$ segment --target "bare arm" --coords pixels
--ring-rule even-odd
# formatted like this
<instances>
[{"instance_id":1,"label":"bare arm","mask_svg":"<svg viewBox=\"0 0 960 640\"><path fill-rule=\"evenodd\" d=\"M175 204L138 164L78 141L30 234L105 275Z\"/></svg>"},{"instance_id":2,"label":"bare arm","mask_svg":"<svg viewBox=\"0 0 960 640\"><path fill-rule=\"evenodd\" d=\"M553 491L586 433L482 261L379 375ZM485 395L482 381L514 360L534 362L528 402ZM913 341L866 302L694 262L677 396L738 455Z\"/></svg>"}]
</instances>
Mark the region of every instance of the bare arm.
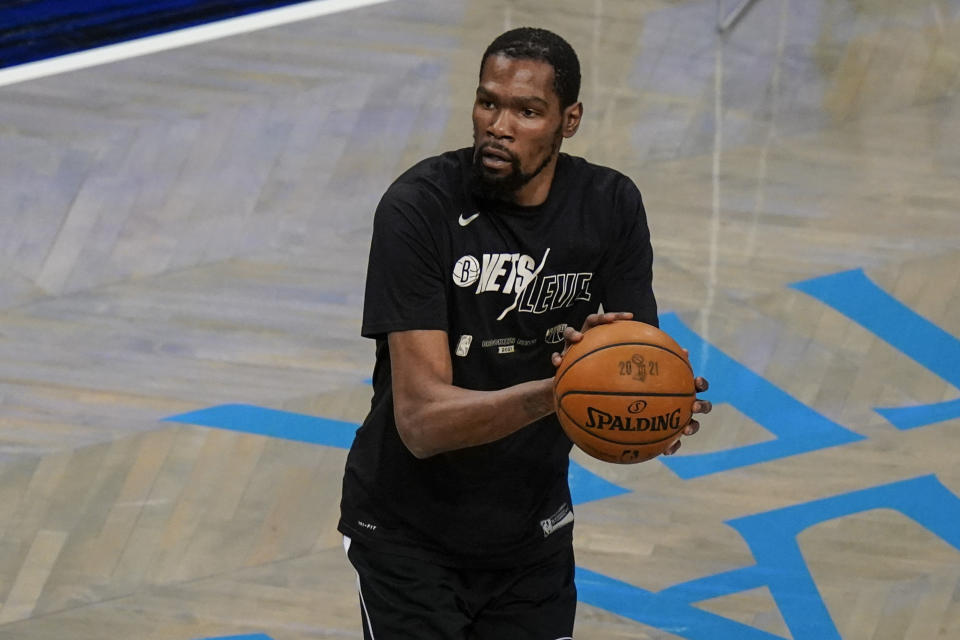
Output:
<instances>
[{"instance_id":1,"label":"bare arm","mask_svg":"<svg viewBox=\"0 0 960 640\"><path fill-rule=\"evenodd\" d=\"M527 382L495 391L475 391L454 386L447 332L437 330L414 330L389 333L388 339L392 372L395 418L401 440L416 457L425 458L444 452L487 443L500 439L555 411L552 378Z\"/></svg>"}]
</instances>

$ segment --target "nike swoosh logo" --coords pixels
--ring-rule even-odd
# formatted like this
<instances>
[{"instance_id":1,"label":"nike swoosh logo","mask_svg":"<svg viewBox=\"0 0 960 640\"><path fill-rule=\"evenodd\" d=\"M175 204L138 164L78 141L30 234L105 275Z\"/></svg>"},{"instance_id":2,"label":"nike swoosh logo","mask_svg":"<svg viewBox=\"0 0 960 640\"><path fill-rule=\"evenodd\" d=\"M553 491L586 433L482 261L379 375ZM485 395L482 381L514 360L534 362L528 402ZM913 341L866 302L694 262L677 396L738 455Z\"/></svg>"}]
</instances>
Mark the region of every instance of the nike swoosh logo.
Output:
<instances>
[{"instance_id":1,"label":"nike swoosh logo","mask_svg":"<svg viewBox=\"0 0 960 640\"><path fill-rule=\"evenodd\" d=\"M481 213L477 212L465 219L462 213L459 217L459 222L460 226L465 227L478 217Z\"/></svg>"}]
</instances>

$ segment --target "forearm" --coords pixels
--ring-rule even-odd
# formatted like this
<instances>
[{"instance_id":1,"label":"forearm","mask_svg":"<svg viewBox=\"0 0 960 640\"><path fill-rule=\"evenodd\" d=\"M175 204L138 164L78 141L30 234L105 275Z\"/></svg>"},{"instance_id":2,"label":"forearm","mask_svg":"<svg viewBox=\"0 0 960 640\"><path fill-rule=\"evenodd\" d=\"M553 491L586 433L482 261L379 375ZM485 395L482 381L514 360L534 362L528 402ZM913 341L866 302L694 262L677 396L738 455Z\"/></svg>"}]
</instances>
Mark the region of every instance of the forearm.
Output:
<instances>
[{"instance_id":1,"label":"forearm","mask_svg":"<svg viewBox=\"0 0 960 640\"><path fill-rule=\"evenodd\" d=\"M496 391L476 391L443 384L433 384L420 389L415 398L395 398L395 414L399 433L406 446L417 458L424 458L448 451L489 443L507 436L541 418L555 412L552 378L527 382Z\"/></svg>"}]
</instances>

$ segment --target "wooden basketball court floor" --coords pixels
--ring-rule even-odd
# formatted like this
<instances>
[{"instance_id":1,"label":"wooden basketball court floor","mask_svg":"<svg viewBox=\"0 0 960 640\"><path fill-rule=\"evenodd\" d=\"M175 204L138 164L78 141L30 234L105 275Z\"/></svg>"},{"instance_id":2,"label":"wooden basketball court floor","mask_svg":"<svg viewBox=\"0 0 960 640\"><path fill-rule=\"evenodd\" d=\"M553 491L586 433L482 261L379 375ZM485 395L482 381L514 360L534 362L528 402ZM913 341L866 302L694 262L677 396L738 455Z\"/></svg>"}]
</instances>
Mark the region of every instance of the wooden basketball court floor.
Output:
<instances>
[{"instance_id":1,"label":"wooden basketball court floor","mask_svg":"<svg viewBox=\"0 0 960 640\"><path fill-rule=\"evenodd\" d=\"M717 35L714 0L397 0L369 7L0 88L0 640L189 640L235 636L279 640L361 637L354 579L335 528L346 437L367 409L374 345L358 336L365 265L373 209L389 181L421 157L470 143L469 113L481 51L505 27L533 24L557 30L577 48L583 65L584 126L564 150L622 169L644 192L655 246L655 286L665 321L711 381L715 410L672 461L613 467L574 453L580 639L640 638L926 640L960 637L960 0L759 0L729 34Z\"/></svg>"}]
</instances>

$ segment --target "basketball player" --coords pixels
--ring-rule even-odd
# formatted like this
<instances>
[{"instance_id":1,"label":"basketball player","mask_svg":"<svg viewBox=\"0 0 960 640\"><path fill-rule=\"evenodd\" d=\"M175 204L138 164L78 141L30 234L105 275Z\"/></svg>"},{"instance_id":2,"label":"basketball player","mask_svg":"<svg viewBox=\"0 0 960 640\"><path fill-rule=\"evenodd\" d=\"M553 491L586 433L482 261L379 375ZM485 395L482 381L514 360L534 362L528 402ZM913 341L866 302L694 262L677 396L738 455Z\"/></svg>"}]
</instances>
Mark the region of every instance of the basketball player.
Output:
<instances>
[{"instance_id":1,"label":"basketball player","mask_svg":"<svg viewBox=\"0 0 960 640\"><path fill-rule=\"evenodd\" d=\"M545 30L522 27L495 39L483 56L473 112L474 146L422 161L398 178L385 194L376 212L366 287L362 334L377 340L373 403L347 457L339 526L351 562L358 571L364 638L427 640L553 640L572 637L576 600L572 538L573 509L566 476L571 445L555 417L551 378L565 348L597 324L632 318L657 326L657 309L651 286L652 252L641 195L631 180L620 173L559 152L562 139L575 135L584 109L578 99L580 76L578 59L567 41ZM697 400L694 411L708 413L710 402ZM699 424L692 419L683 433L695 434ZM707 389L706 380L696 379L698 392Z\"/></svg>"}]
</instances>

